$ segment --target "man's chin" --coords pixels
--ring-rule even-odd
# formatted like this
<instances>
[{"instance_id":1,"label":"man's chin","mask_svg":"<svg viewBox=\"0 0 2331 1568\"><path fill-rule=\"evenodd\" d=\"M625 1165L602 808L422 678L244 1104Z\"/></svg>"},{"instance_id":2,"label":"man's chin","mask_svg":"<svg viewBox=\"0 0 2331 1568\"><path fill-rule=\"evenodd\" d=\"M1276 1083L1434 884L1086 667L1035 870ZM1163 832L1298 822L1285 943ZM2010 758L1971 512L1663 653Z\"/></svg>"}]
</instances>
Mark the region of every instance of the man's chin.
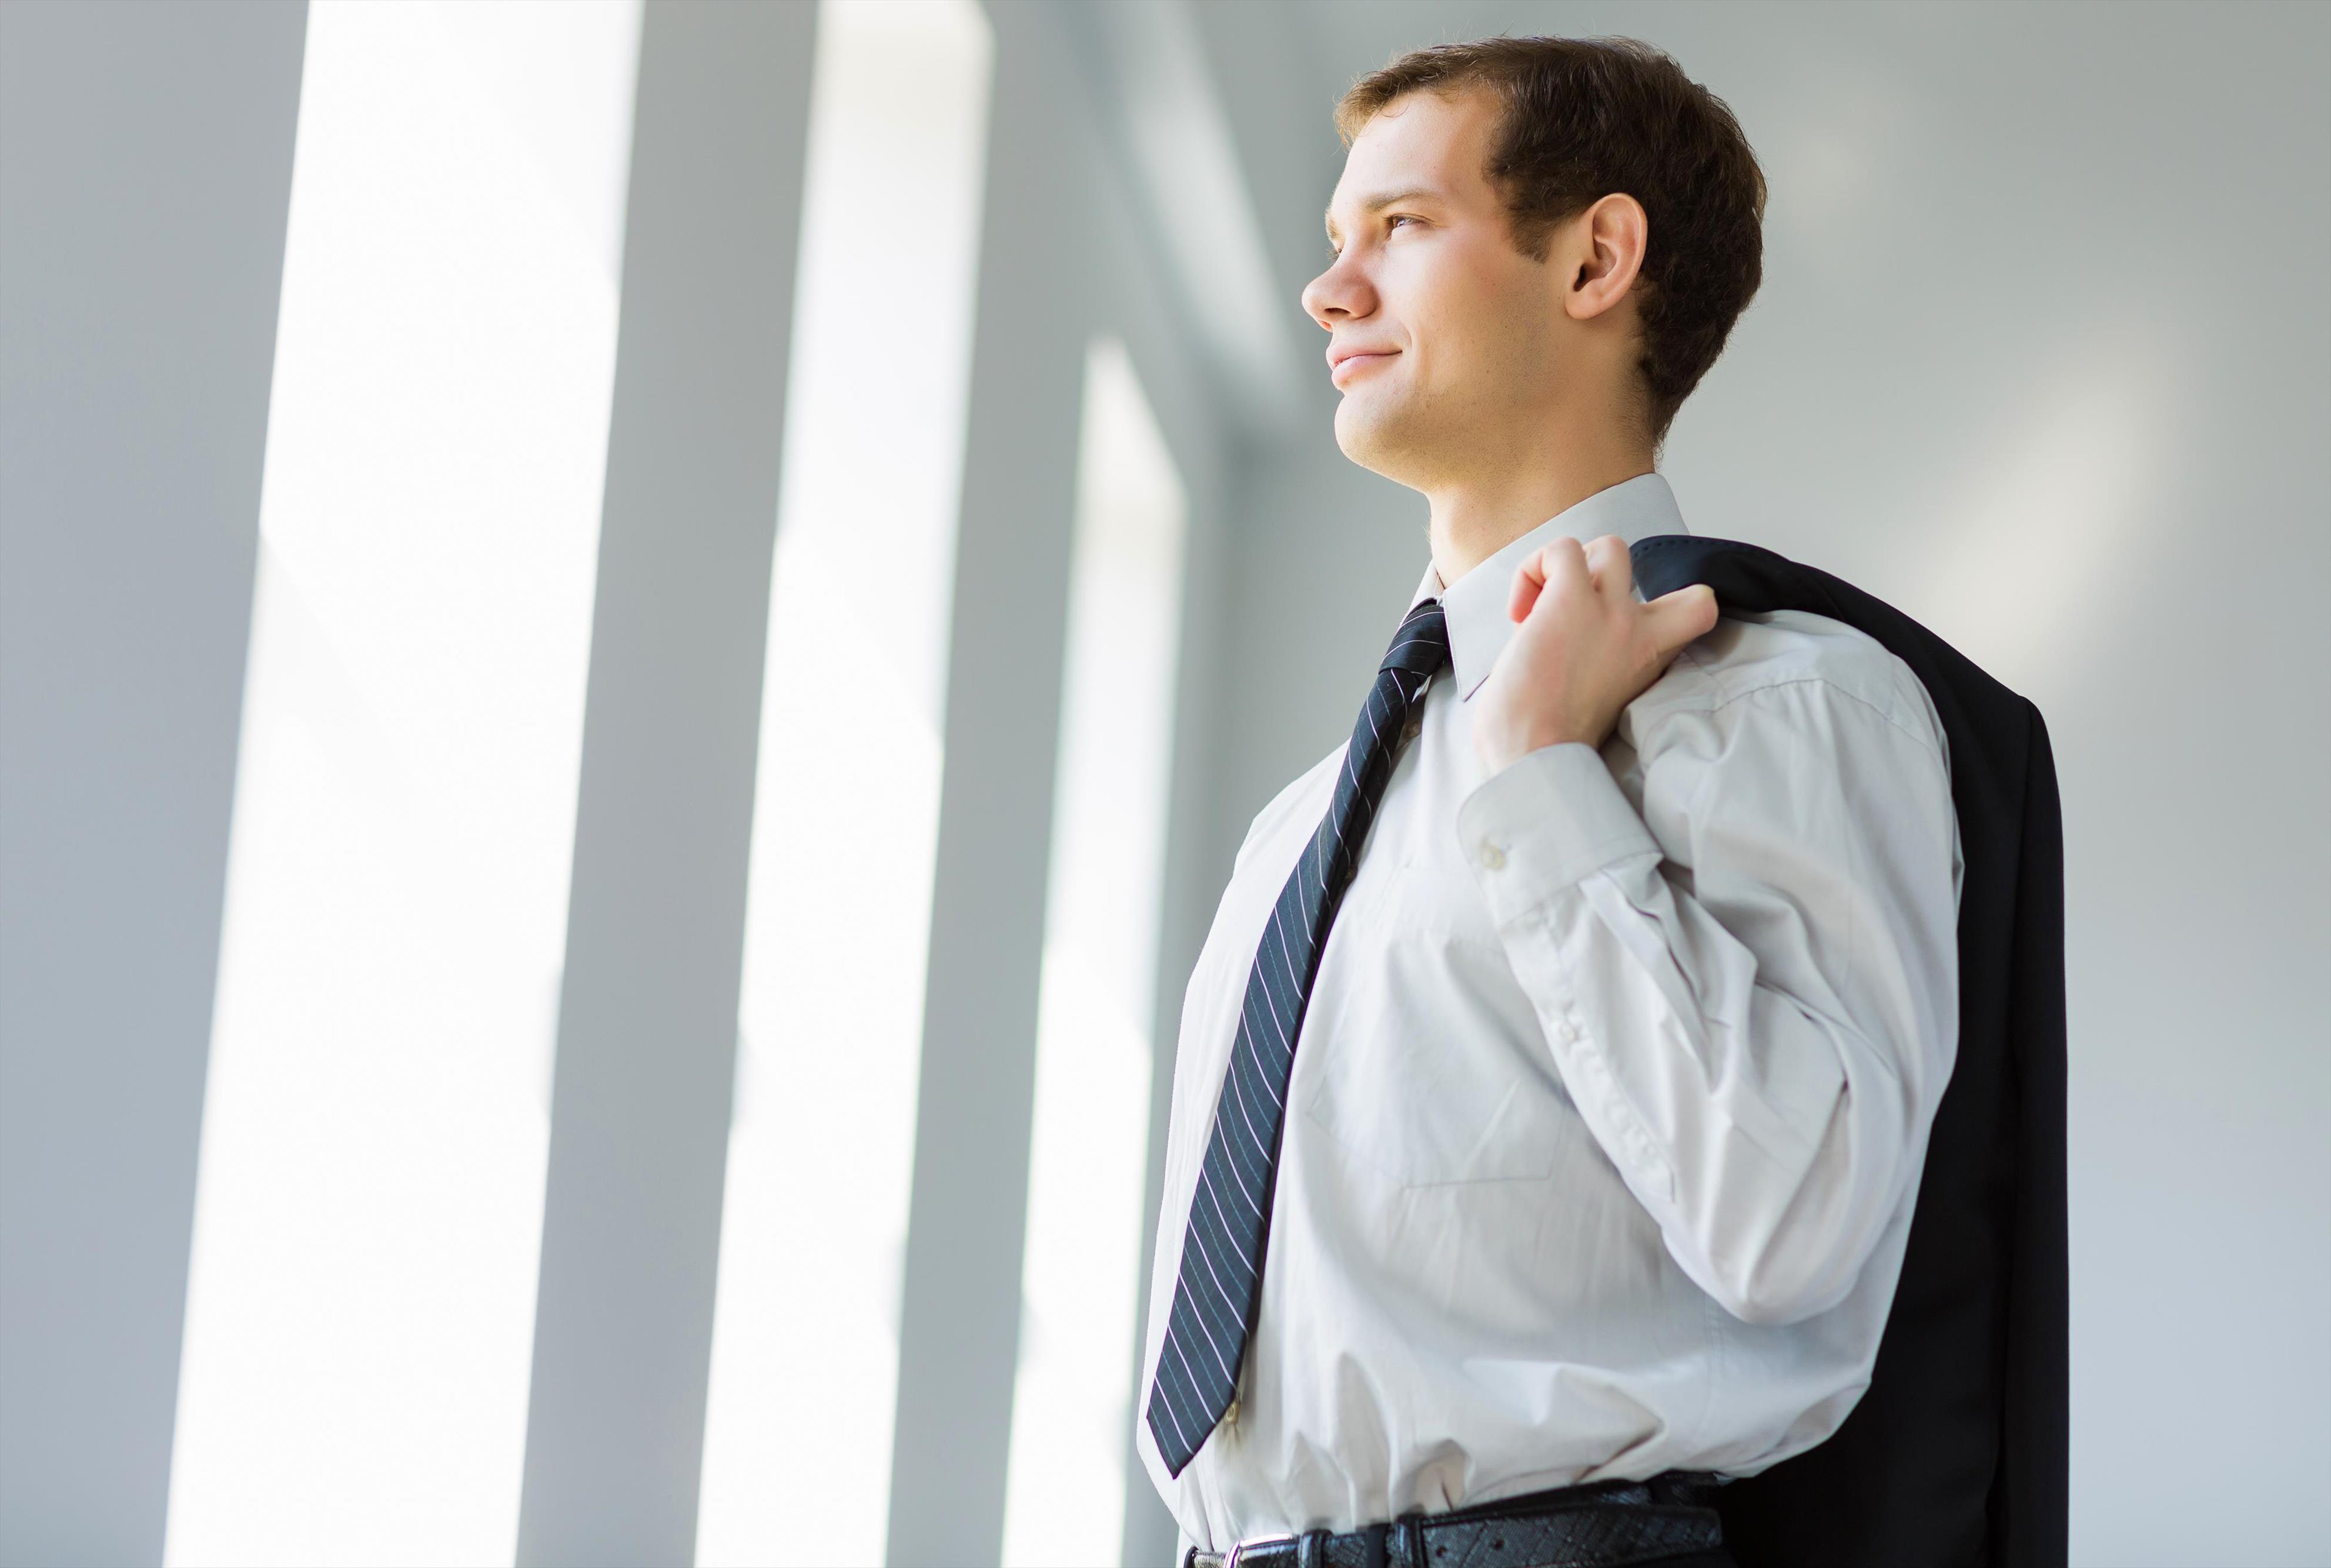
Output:
<instances>
[{"instance_id":1,"label":"man's chin","mask_svg":"<svg viewBox=\"0 0 2331 1568\"><path fill-rule=\"evenodd\" d=\"M1339 448L1353 463L1400 483L1411 483L1406 475L1418 465L1411 422L1401 420L1395 411L1383 406L1381 400L1347 393L1337 407L1334 428Z\"/></svg>"}]
</instances>

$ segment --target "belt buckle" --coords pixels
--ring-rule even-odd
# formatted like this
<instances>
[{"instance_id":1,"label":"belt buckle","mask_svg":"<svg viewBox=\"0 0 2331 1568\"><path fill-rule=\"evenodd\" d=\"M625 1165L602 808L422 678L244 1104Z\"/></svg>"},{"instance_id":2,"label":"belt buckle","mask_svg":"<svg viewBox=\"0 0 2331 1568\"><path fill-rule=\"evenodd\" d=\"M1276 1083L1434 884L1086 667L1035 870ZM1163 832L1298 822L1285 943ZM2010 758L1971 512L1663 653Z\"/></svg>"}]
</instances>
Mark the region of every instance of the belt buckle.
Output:
<instances>
[{"instance_id":1,"label":"belt buckle","mask_svg":"<svg viewBox=\"0 0 2331 1568\"><path fill-rule=\"evenodd\" d=\"M1249 1551L1272 1547L1299 1544L1300 1536L1290 1534L1242 1540L1232 1544L1227 1554L1223 1560L1223 1568L1239 1568L1242 1556Z\"/></svg>"}]
</instances>

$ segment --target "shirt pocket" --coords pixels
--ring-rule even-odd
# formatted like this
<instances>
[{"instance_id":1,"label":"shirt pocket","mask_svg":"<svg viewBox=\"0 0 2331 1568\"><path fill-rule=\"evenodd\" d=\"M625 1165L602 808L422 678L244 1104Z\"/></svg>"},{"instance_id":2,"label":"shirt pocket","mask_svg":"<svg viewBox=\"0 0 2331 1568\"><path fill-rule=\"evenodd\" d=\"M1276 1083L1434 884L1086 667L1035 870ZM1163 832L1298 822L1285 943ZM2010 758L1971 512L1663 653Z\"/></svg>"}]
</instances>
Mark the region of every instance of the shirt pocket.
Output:
<instances>
[{"instance_id":1,"label":"shirt pocket","mask_svg":"<svg viewBox=\"0 0 2331 1568\"><path fill-rule=\"evenodd\" d=\"M1467 931L1435 894L1473 897L1472 889L1437 889L1438 877L1411 873L1360 910L1346 908L1323 962L1296 1068L1304 1116L1354 1160L1408 1186L1546 1178L1578 1125L1532 1010L1492 933Z\"/></svg>"}]
</instances>

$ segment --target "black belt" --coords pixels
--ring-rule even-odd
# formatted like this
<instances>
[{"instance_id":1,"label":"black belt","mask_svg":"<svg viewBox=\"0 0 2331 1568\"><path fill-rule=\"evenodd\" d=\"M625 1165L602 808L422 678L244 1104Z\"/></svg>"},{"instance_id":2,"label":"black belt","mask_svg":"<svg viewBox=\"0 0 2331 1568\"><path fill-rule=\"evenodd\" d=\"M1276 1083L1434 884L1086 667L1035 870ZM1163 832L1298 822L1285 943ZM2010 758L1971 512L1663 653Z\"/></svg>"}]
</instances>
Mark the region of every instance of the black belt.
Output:
<instances>
[{"instance_id":1,"label":"black belt","mask_svg":"<svg viewBox=\"0 0 2331 1568\"><path fill-rule=\"evenodd\" d=\"M1614 1568L1721 1546L1723 1531L1714 1506L1715 1478L1703 1474L1675 1472L1645 1481L1614 1482L1559 1489L1435 1516L1413 1514L1389 1524L1337 1535L1324 1530L1245 1542L1220 1554L1191 1550L1183 1568Z\"/></svg>"}]
</instances>

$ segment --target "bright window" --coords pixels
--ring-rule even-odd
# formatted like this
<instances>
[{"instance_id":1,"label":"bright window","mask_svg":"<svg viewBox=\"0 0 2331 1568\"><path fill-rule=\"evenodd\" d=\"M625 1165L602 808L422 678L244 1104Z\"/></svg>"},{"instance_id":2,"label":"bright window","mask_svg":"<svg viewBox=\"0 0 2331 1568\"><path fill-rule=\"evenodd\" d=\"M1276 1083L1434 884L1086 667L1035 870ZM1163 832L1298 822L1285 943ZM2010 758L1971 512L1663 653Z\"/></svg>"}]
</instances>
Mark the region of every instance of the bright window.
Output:
<instances>
[{"instance_id":1,"label":"bright window","mask_svg":"<svg viewBox=\"0 0 2331 1568\"><path fill-rule=\"evenodd\" d=\"M730 1134L698 1534L700 1563L879 1563L884 1550L898 1355L899 1291L908 1215L942 752L940 729L966 397L992 38L975 0L828 0L821 6L749 879L734 1124Z\"/></svg>"},{"instance_id":2,"label":"bright window","mask_svg":"<svg viewBox=\"0 0 2331 1568\"><path fill-rule=\"evenodd\" d=\"M637 0L533 7L344 3L314 5L308 26L261 518L261 546L200 1167L166 1546L171 1563L499 1563L515 1549L547 1147L548 1075L563 942L616 323L618 254L639 21Z\"/></svg>"},{"instance_id":3,"label":"bright window","mask_svg":"<svg viewBox=\"0 0 2331 1568\"><path fill-rule=\"evenodd\" d=\"M1021 1344L1009 1465L1004 1562L1018 1568L1117 1563L1120 1549L1131 1421L1159 917L1171 766L1186 499L1175 468L1121 345L1103 339L1089 352L1042 969Z\"/></svg>"}]
</instances>

